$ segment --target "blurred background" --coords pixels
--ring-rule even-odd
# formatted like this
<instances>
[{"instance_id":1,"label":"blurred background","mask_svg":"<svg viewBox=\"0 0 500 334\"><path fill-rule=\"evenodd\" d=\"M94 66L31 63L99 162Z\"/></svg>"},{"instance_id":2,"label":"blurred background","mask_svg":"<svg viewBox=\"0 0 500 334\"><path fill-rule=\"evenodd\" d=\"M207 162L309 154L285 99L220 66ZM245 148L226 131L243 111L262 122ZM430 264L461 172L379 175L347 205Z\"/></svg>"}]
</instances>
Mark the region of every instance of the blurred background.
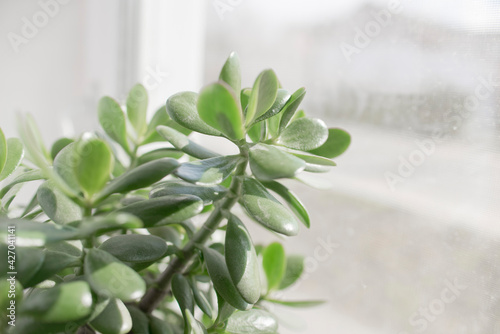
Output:
<instances>
[{"instance_id":1,"label":"blurred background","mask_svg":"<svg viewBox=\"0 0 500 334\"><path fill-rule=\"evenodd\" d=\"M242 62L243 86L250 86L262 68L274 68L283 86L291 91L306 86L305 110L312 116L323 118L329 126L346 128L353 137L352 146L337 161L338 167L317 183L330 188L317 191L299 183L288 183L311 210L312 228L284 241L287 251L306 255L306 278L280 297L287 299L325 299L326 305L305 310L275 309L282 320L281 333L390 334L435 333L500 334L500 1L496 0L339 0L335 1L259 0L111 0L107 1L87 0L0 0L0 124L7 136L15 136L15 113L32 112L47 143L63 135L69 136L97 127L96 105L99 98L107 94L122 101L133 84L141 81L151 93L151 114L170 94L183 90L197 91L205 84L217 79L220 68L231 51L237 51ZM257 242L270 242L274 237L252 223L251 232Z\"/></svg>"}]
</instances>

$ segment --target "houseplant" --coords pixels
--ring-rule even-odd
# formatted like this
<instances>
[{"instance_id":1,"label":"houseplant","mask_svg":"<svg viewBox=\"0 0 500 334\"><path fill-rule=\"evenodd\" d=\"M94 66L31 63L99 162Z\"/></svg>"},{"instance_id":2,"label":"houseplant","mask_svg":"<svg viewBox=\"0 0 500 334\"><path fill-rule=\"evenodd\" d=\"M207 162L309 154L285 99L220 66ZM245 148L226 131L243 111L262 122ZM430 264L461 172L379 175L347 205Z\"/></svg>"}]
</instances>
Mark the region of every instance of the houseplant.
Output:
<instances>
[{"instance_id":1,"label":"houseplant","mask_svg":"<svg viewBox=\"0 0 500 334\"><path fill-rule=\"evenodd\" d=\"M290 306L315 305L315 301L297 302L273 299L273 293L288 287L297 281L304 268L301 256L286 256L282 245L276 242L266 246L254 245L249 233L234 207L239 205L250 218L274 233L290 236L298 234L298 220L308 227L310 223L308 213L297 197L277 179L296 178L303 172L327 172L335 164L331 159L344 152L351 141L349 135L341 129L328 129L322 120L309 118L298 108L305 94L303 87L293 93L283 90L273 70L261 71L252 88L241 89L239 59L233 52L224 64L218 81L203 88L200 93L182 92L170 97L148 122L145 117L149 102L143 85L134 86L127 97L125 110L109 96L101 99L98 106L98 116L103 132L85 133L76 139L60 138L47 150L33 121L29 116L19 119L20 138L6 139L0 130L0 173L1 189L0 236L3 259L0 266L1 326L10 333L160 333L277 333L277 319L266 308L266 303L278 303ZM187 136L192 132L225 138L240 153L223 156L196 143ZM27 184L38 184L31 199L24 204L15 199L20 189Z\"/></svg>"}]
</instances>

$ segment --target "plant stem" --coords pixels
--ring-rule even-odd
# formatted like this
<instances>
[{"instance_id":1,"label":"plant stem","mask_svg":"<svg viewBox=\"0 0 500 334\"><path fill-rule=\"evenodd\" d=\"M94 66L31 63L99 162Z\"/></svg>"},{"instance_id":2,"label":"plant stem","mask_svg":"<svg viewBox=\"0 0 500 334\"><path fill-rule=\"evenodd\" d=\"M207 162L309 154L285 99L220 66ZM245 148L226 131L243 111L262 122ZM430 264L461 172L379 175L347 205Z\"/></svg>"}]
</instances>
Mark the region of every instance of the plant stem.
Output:
<instances>
[{"instance_id":1,"label":"plant stem","mask_svg":"<svg viewBox=\"0 0 500 334\"><path fill-rule=\"evenodd\" d=\"M169 292L171 280L175 273L183 272L196 253L196 247L205 243L214 232L220 223L226 216L239 199L249 155L246 143L240 146L240 153L243 159L237 166L227 195L214 210L207 219L204 224L191 239L181 251L180 256L174 257L164 272L161 273L153 286L148 290L139 303L139 308L146 313L151 313Z\"/></svg>"}]
</instances>

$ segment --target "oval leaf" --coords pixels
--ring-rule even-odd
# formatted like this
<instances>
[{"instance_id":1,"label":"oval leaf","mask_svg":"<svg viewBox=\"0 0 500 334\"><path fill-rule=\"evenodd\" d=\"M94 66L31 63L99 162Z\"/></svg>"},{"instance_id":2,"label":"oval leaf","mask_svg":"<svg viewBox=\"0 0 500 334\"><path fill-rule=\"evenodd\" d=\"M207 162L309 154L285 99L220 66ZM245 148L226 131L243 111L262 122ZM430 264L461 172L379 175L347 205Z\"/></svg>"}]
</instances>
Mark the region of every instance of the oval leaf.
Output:
<instances>
[{"instance_id":1,"label":"oval leaf","mask_svg":"<svg viewBox=\"0 0 500 334\"><path fill-rule=\"evenodd\" d=\"M22 142L16 138L9 138L7 141L7 154L5 163L1 171L0 176L0 181L4 180L14 172L20 164L24 156L24 150Z\"/></svg>"},{"instance_id":2,"label":"oval leaf","mask_svg":"<svg viewBox=\"0 0 500 334\"><path fill-rule=\"evenodd\" d=\"M334 158L340 155L346 151L350 144L351 140L351 136L345 131L341 129L337 128L330 128L328 131L328 138L324 144L317 148L309 151L310 153L328 158Z\"/></svg>"},{"instance_id":3,"label":"oval leaf","mask_svg":"<svg viewBox=\"0 0 500 334\"><path fill-rule=\"evenodd\" d=\"M279 86L278 78L276 76L273 70L269 69L261 72L254 83L249 100L246 115L245 114L246 121L246 125L248 125L256 118L261 116L271 108L276 99Z\"/></svg>"},{"instance_id":4,"label":"oval leaf","mask_svg":"<svg viewBox=\"0 0 500 334\"><path fill-rule=\"evenodd\" d=\"M98 115L99 121L102 127L108 136L120 145L126 152L130 152L128 143L127 139L126 128L126 123L124 114L119 104L113 99L109 97L104 97L99 101L98 108Z\"/></svg>"},{"instance_id":5,"label":"oval leaf","mask_svg":"<svg viewBox=\"0 0 500 334\"><path fill-rule=\"evenodd\" d=\"M173 276L172 281L172 292L179 305L180 308L183 314L185 314L185 310L189 310L190 312L194 313L194 300L191 288L186 278L178 273Z\"/></svg>"},{"instance_id":6,"label":"oval leaf","mask_svg":"<svg viewBox=\"0 0 500 334\"><path fill-rule=\"evenodd\" d=\"M81 265L81 261L79 257L74 256L59 252L47 250L43 252L45 254L43 264L24 286L27 287L25 288L34 286L55 275L65 268L69 268L79 266Z\"/></svg>"},{"instance_id":7,"label":"oval leaf","mask_svg":"<svg viewBox=\"0 0 500 334\"><path fill-rule=\"evenodd\" d=\"M166 126L158 126L157 130L159 134L173 145L176 149L180 150L189 155L199 159L203 159L212 158L220 155L207 149L193 142L185 135L176 130Z\"/></svg>"},{"instance_id":8,"label":"oval leaf","mask_svg":"<svg viewBox=\"0 0 500 334\"><path fill-rule=\"evenodd\" d=\"M132 305L128 305L126 306L131 316L132 320L132 328L131 333L140 334L150 334L149 327L149 320L146 314L145 314L138 308Z\"/></svg>"},{"instance_id":9,"label":"oval leaf","mask_svg":"<svg viewBox=\"0 0 500 334\"><path fill-rule=\"evenodd\" d=\"M282 245L278 242L274 242L267 246L263 251L263 260L262 260L264 271L266 275L268 287L268 292L278 288L284 276L286 268L286 261L285 252Z\"/></svg>"},{"instance_id":10,"label":"oval leaf","mask_svg":"<svg viewBox=\"0 0 500 334\"><path fill-rule=\"evenodd\" d=\"M198 185L179 180L169 180L159 184L151 190L150 194L150 198L155 198L164 196L169 195L193 195L198 197L203 200L204 205L208 205L215 201L221 199L227 193L227 189L221 186L217 185L208 186Z\"/></svg>"},{"instance_id":11,"label":"oval leaf","mask_svg":"<svg viewBox=\"0 0 500 334\"><path fill-rule=\"evenodd\" d=\"M52 181L46 181L37 189L37 200L46 215L56 223L61 224L65 224L82 219L83 214L81 207L74 202L63 193L54 185Z\"/></svg>"},{"instance_id":12,"label":"oval leaf","mask_svg":"<svg viewBox=\"0 0 500 334\"><path fill-rule=\"evenodd\" d=\"M104 217L92 217L86 218L80 223L78 227L78 231L80 238L84 239L95 234L98 235L107 232L123 229L130 229L139 228L143 227L143 223L135 216L130 214L124 213L112 213Z\"/></svg>"},{"instance_id":13,"label":"oval leaf","mask_svg":"<svg viewBox=\"0 0 500 334\"><path fill-rule=\"evenodd\" d=\"M299 279L302 274L304 270L304 257L296 255L292 255L287 257L286 262L286 266L285 273L281 281L279 286L279 290L285 289L295 283Z\"/></svg>"},{"instance_id":14,"label":"oval leaf","mask_svg":"<svg viewBox=\"0 0 500 334\"><path fill-rule=\"evenodd\" d=\"M55 242L65 240L73 240L79 238L78 231L77 229L67 226L56 225L49 223L42 223L33 221L17 219L12 219L0 218L0 241L7 243L8 235L7 231L9 226L15 226L16 236L16 246L23 247L28 247L32 246L34 247L43 246L47 243Z\"/></svg>"},{"instance_id":15,"label":"oval leaf","mask_svg":"<svg viewBox=\"0 0 500 334\"><path fill-rule=\"evenodd\" d=\"M109 179L113 168L113 155L107 143L99 139L92 138L90 139L84 139L79 142L77 142L75 148L78 155L78 160L74 167L74 171L79 185L86 192L87 196L91 196L101 190Z\"/></svg>"},{"instance_id":16,"label":"oval leaf","mask_svg":"<svg viewBox=\"0 0 500 334\"><path fill-rule=\"evenodd\" d=\"M241 89L241 78L240 63L238 55L232 51L222 68L219 78L222 81L226 83L233 89L235 93L239 93Z\"/></svg>"},{"instance_id":17,"label":"oval leaf","mask_svg":"<svg viewBox=\"0 0 500 334\"><path fill-rule=\"evenodd\" d=\"M209 302L204 294L198 289L197 284L193 276L189 281L189 283L191 287L194 299L199 308L211 319L212 319L213 315L212 308Z\"/></svg>"},{"instance_id":18,"label":"oval leaf","mask_svg":"<svg viewBox=\"0 0 500 334\"><path fill-rule=\"evenodd\" d=\"M275 317L268 312L260 309L254 309L247 311L234 313L228 320L226 331L227 333L236 334L273 334L278 332L278 323Z\"/></svg>"},{"instance_id":19,"label":"oval leaf","mask_svg":"<svg viewBox=\"0 0 500 334\"><path fill-rule=\"evenodd\" d=\"M15 252L16 260L16 264L15 268L18 274L16 278L18 279L21 284L25 287L29 287L28 284L32 278L33 278L43 265L45 257L45 252L39 251L41 250L37 248L27 247L18 247ZM8 262L3 260L1 267L3 275L10 271L7 266ZM5 245L2 249L4 254L8 254L7 246Z\"/></svg>"},{"instance_id":20,"label":"oval leaf","mask_svg":"<svg viewBox=\"0 0 500 334\"><path fill-rule=\"evenodd\" d=\"M169 158L164 158L149 162L126 172L113 180L102 190L98 196L99 199L103 199L113 193L125 193L134 190L147 187L160 180L177 168L179 164L176 160Z\"/></svg>"},{"instance_id":21,"label":"oval leaf","mask_svg":"<svg viewBox=\"0 0 500 334\"><path fill-rule=\"evenodd\" d=\"M304 170L306 164L304 161L292 155L282 151L272 146L264 144L257 144L250 148L250 166L253 174L260 180L271 180L281 178L293 178L297 174Z\"/></svg>"},{"instance_id":22,"label":"oval leaf","mask_svg":"<svg viewBox=\"0 0 500 334\"><path fill-rule=\"evenodd\" d=\"M109 302L104 310L94 319L89 323L93 328L103 334L125 334L129 332L132 328L132 319L128 310L121 300L114 298L112 298Z\"/></svg>"},{"instance_id":23,"label":"oval leaf","mask_svg":"<svg viewBox=\"0 0 500 334\"><path fill-rule=\"evenodd\" d=\"M325 123L319 119L305 118L301 118L292 122L287 128L283 130L277 142L280 144L290 148L306 151L317 148L324 144L328 137L328 130Z\"/></svg>"},{"instance_id":24,"label":"oval leaf","mask_svg":"<svg viewBox=\"0 0 500 334\"><path fill-rule=\"evenodd\" d=\"M221 133L204 122L199 116L196 105L198 96L195 92L182 92L173 95L167 100L166 105L168 115L176 122L185 127L194 131L205 134L215 136L221 136Z\"/></svg>"},{"instance_id":25,"label":"oval leaf","mask_svg":"<svg viewBox=\"0 0 500 334\"><path fill-rule=\"evenodd\" d=\"M265 227L275 232L290 236L296 235L298 232L298 224L293 215L275 198L265 189L265 187L256 180L251 178L245 178L243 185L243 194L240 201L245 208L249 215L252 218Z\"/></svg>"},{"instance_id":26,"label":"oval leaf","mask_svg":"<svg viewBox=\"0 0 500 334\"><path fill-rule=\"evenodd\" d=\"M126 103L127 111L127 115L138 136L141 136L146 130L146 121L148 102L148 94L145 88L142 84L136 84L130 91L128 95Z\"/></svg>"},{"instance_id":27,"label":"oval leaf","mask_svg":"<svg viewBox=\"0 0 500 334\"><path fill-rule=\"evenodd\" d=\"M134 203L119 210L119 212L124 212L129 213L139 218L143 223L145 227L150 227L159 226L172 223L180 223L200 213L203 208L203 201L198 197L190 195L169 195Z\"/></svg>"},{"instance_id":28,"label":"oval leaf","mask_svg":"<svg viewBox=\"0 0 500 334\"><path fill-rule=\"evenodd\" d=\"M53 160L54 160L60 151L70 144L74 142L74 140L72 139L63 137L63 138L58 139L52 146L51 149L51 156Z\"/></svg>"},{"instance_id":29,"label":"oval leaf","mask_svg":"<svg viewBox=\"0 0 500 334\"><path fill-rule=\"evenodd\" d=\"M215 250L204 246L203 250L203 254L207 268L215 289L222 297L225 301L237 309L244 310L251 308L251 305L245 302L233 283L223 256Z\"/></svg>"},{"instance_id":30,"label":"oval leaf","mask_svg":"<svg viewBox=\"0 0 500 334\"><path fill-rule=\"evenodd\" d=\"M232 281L243 298L247 303L252 304L256 303L260 297L260 290L261 292L259 267L255 250L249 232L240 220L236 216L232 215L229 219L226 231L225 242L225 258L228 270L232 279Z\"/></svg>"},{"instance_id":31,"label":"oval leaf","mask_svg":"<svg viewBox=\"0 0 500 334\"><path fill-rule=\"evenodd\" d=\"M151 334L175 334L171 327L171 325L165 321L153 316L149 316L149 320L150 330Z\"/></svg>"},{"instance_id":32,"label":"oval leaf","mask_svg":"<svg viewBox=\"0 0 500 334\"><path fill-rule=\"evenodd\" d=\"M151 235L146 235L130 234L128 235L119 235L111 237L101 244L102 245L98 248L107 252L114 256L122 262L136 263L153 262L163 257L167 251L167 245L165 241L159 237Z\"/></svg>"},{"instance_id":33,"label":"oval leaf","mask_svg":"<svg viewBox=\"0 0 500 334\"><path fill-rule=\"evenodd\" d=\"M135 271L124 264L110 254L102 250L96 249L90 249L87 254L84 264L85 274L89 283L94 291L99 295L101 295L118 298L125 302L131 302L143 296L146 290L146 285L143 279Z\"/></svg>"},{"instance_id":34,"label":"oval leaf","mask_svg":"<svg viewBox=\"0 0 500 334\"><path fill-rule=\"evenodd\" d=\"M57 155L54 160L53 165L54 170L70 188L76 191L80 191L80 187L77 178L75 170L76 165L79 161L79 157L77 153L75 143L71 143L62 149Z\"/></svg>"},{"instance_id":35,"label":"oval leaf","mask_svg":"<svg viewBox=\"0 0 500 334\"><path fill-rule=\"evenodd\" d=\"M205 87L200 93L197 103L197 108L200 118L206 123L212 127L220 131L229 138L233 140L239 140L245 138L245 133L243 127L242 112L238 97L231 87L224 82L218 82Z\"/></svg>"},{"instance_id":36,"label":"oval leaf","mask_svg":"<svg viewBox=\"0 0 500 334\"><path fill-rule=\"evenodd\" d=\"M279 123L279 130L275 133L280 134L287 126L292 119L296 112L300 104L304 98L306 93L305 88L301 88L294 92L286 104L283 108L279 118L280 122Z\"/></svg>"},{"instance_id":37,"label":"oval leaf","mask_svg":"<svg viewBox=\"0 0 500 334\"><path fill-rule=\"evenodd\" d=\"M255 122L259 122L274 116L281 112L288 101L291 97L291 96L288 91L287 91L283 89L278 89L277 95L275 100L272 106L262 115L261 116L256 118Z\"/></svg>"},{"instance_id":38,"label":"oval leaf","mask_svg":"<svg viewBox=\"0 0 500 334\"><path fill-rule=\"evenodd\" d=\"M241 157L238 155L233 155L231 156L225 156L190 162L181 164L181 166L175 171L175 175L189 182L204 185L211 185L218 184L225 180L234 170L237 164L241 161Z\"/></svg>"},{"instance_id":39,"label":"oval leaf","mask_svg":"<svg viewBox=\"0 0 500 334\"><path fill-rule=\"evenodd\" d=\"M153 150L149 152L145 153L139 157L137 161L138 165L140 165L156 160L164 158L170 158L177 159L181 158L184 154L184 153L176 149L172 148L161 148L159 149Z\"/></svg>"}]
</instances>

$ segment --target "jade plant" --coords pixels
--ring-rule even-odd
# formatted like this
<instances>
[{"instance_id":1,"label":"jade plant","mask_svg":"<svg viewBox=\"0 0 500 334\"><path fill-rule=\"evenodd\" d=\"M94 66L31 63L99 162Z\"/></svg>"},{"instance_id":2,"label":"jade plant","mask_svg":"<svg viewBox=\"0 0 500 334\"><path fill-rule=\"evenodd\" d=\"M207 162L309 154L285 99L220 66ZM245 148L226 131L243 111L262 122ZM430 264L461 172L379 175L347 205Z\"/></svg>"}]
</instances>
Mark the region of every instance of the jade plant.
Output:
<instances>
[{"instance_id":1,"label":"jade plant","mask_svg":"<svg viewBox=\"0 0 500 334\"><path fill-rule=\"evenodd\" d=\"M246 226L254 221L275 234L294 237L299 231L299 222L309 228L310 220L307 209L280 179L301 180L302 174L328 172L335 164L331 159L343 153L350 144L350 135L339 128L328 128L322 120L307 117L299 106L305 95L303 87L292 93L282 88L272 69L260 73L251 88L241 88L240 67L237 55L232 53L224 64L218 81L203 88L199 93L181 92L170 97L151 119L147 120L148 98L145 88L139 84L132 88L123 106L109 96L99 100L97 117L103 130L83 133L77 138L61 138L47 149L32 118L28 115L19 117L19 138L6 138L0 129L0 245L2 257L0 265L0 332L31 334L51 333L156 334L179 333L278 333L278 322L270 306L276 303L294 307L315 305L317 301L291 301L278 298L278 292L296 283L304 269L303 256L285 254L282 244L255 245ZM235 154L221 155L215 147L208 148L195 142L191 133L224 138Z\"/></svg>"}]
</instances>

